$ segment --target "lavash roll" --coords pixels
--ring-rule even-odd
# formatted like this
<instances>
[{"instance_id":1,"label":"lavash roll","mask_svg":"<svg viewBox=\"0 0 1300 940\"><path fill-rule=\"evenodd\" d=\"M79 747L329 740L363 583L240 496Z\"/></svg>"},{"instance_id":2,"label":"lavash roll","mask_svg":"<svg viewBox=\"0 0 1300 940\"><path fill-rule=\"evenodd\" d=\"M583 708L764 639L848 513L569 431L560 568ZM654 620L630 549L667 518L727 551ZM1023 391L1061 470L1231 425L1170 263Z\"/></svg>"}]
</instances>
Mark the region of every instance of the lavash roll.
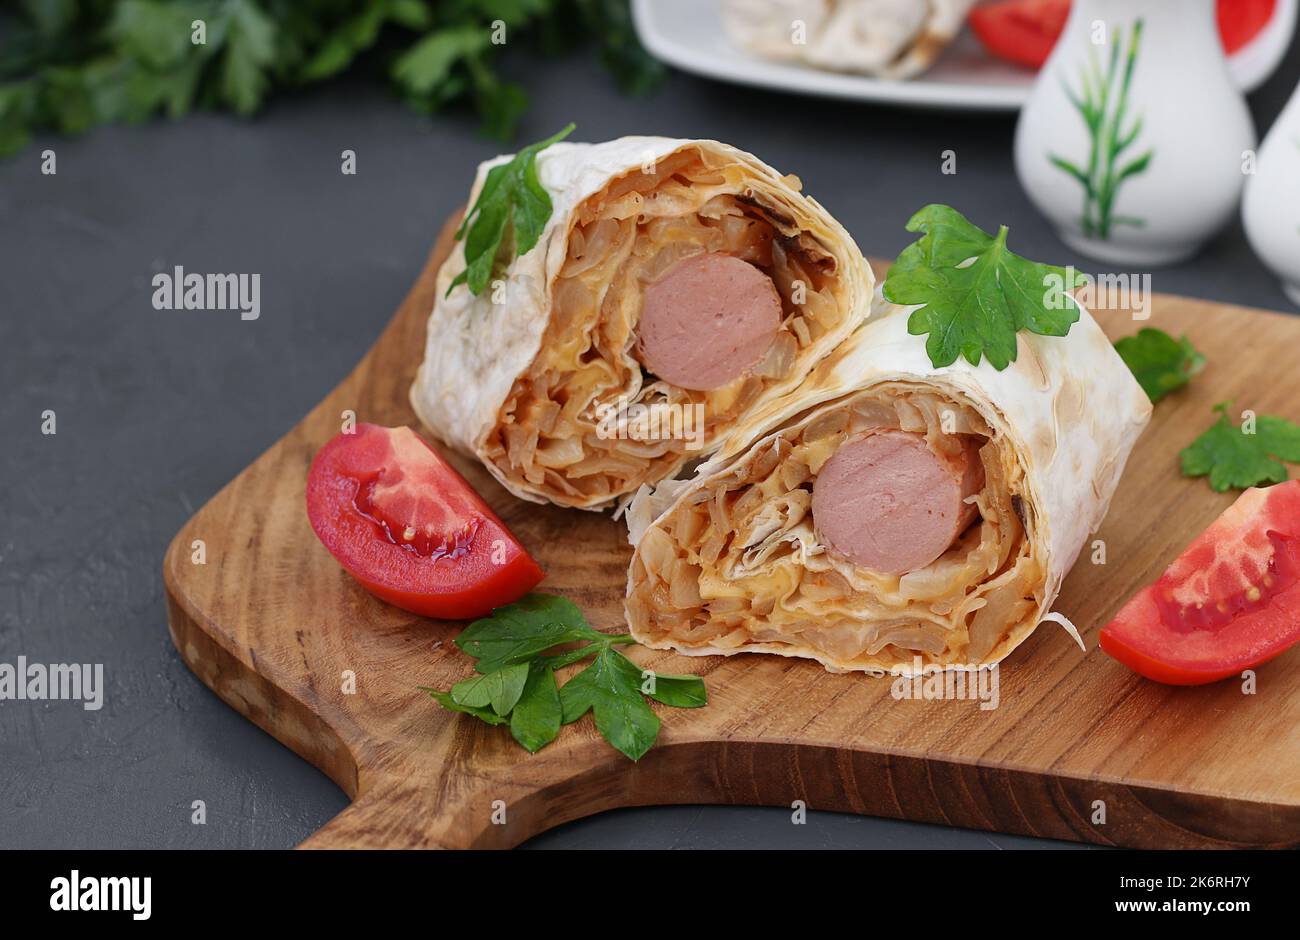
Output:
<instances>
[{"instance_id":1,"label":"lavash roll","mask_svg":"<svg viewBox=\"0 0 1300 940\"><path fill-rule=\"evenodd\" d=\"M438 299L429 317L424 360L409 394L415 411L438 439L479 459L506 488L522 499L593 510L612 506L644 485L674 476L688 463L709 455L750 411L784 397L868 315L873 287L872 275L851 237L815 200L801 194L799 179L779 173L749 153L715 141L628 137L600 144L555 143L535 158L539 177L554 207L536 246L494 275L495 283L475 297L464 284L447 290L467 264L461 242L438 273ZM737 256L770 276L781 301L779 329L760 361L729 384L704 392L678 387L649 373L637 358L637 324L646 287L675 262L701 252ZM480 165L468 202L473 204L491 168L510 158L500 157ZM655 419L638 421L635 405L658 409ZM689 426L702 413L703 426Z\"/></svg>"},{"instance_id":2,"label":"lavash roll","mask_svg":"<svg viewBox=\"0 0 1300 940\"><path fill-rule=\"evenodd\" d=\"M918 75L930 67L961 29L975 0L722 0L723 23L731 40L741 48L767 59L798 62L828 70L860 73L881 78L904 79Z\"/></svg>"},{"instance_id":3,"label":"lavash roll","mask_svg":"<svg viewBox=\"0 0 1300 940\"><path fill-rule=\"evenodd\" d=\"M925 336L907 333L910 310L878 301L874 316L810 376L800 393L756 412L693 477L640 491L627 512L634 554L630 565L625 613L633 636L645 646L696 655L760 652L816 659L832 671L857 670L912 675L920 669L985 666L1002 660L1029 636L1053 605L1065 576L1104 517L1127 459L1150 415L1151 403L1086 309L1065 338L1018 334L1018 358L1003 371L961 360L937 369L926 356ZM884 428L921 434L937 454L954 453L960 441L978 440L986 481L974 501L980 516L943 556L919 570L893 576L858 568L820 542L810 508L819 470L842 443Z\"/></svg>"}]
</instances>

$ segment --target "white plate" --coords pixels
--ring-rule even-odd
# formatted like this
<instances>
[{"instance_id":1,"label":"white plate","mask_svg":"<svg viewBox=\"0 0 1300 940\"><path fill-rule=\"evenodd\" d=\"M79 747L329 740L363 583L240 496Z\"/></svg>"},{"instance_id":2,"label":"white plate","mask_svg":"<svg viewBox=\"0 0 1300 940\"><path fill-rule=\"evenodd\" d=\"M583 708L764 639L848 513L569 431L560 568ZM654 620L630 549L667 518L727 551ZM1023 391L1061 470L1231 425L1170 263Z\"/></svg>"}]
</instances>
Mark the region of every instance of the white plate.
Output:
<instances>
[{"instance_id":1,"label":"white plate","mask_svg":"<svg viewBox=\"0 0 1300 940\"><path fill-rule=\"evenodd\" d=\"M921 76L905 81L880 79L764 60L733 46L727 37L716 0L633 0L634 23L643 45L658 58L682 70L725 81L815 95L920 107L998 111L1018 110L1027 98L1036 74L995 59L986 52L969 30L964 30L933 67ZM1252 92L1276 69L1288 47L1295 28L1298 0L1280 0L1272 21L1258 36L1229 59L1229 68L1241 88Z\"/></svg>"}]
</instances>

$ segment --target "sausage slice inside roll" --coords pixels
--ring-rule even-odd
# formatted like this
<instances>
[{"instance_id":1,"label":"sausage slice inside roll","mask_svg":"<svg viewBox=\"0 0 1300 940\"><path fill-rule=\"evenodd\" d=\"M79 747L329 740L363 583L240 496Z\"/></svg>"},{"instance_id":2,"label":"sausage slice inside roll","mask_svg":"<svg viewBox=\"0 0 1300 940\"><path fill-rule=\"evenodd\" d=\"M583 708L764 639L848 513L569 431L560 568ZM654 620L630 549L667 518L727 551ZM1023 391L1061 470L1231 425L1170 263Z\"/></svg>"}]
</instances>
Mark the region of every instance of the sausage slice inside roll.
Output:
<instances>
[{"instance_id":1,"label":"sausage slice inside roll","mask_svg":"<svg viewBox=\"0 0 1300 940\"><path fill-rule=\"evenodd\" d=\"M751 155L715 141L633 137L596 145L557 143L539 152L535 165L554 209L536 246L495 273L493 286L475 297L464 284L447 291L466 263L459 246L439 273L437 302L429 318L424 362L410 393L417 415L443 441L482 460L497 479L521 498L593 510L612 505L644 485L674 476L687 462L709 455L748 414L783 398L867 316L873 286L870 270L850 237L818 203L801 194L798 179L780 174ZM476 198L488 171L505 157L481 165L469 202Z\"/></svg>"},{"instance_id":2,"label":"sausage slice inside roll","mask_svg":"<svg viewBox=\"0 0 1300 940\"><path fill-rule=\"evenodd\" d=\"M979 666L999 661L1027 637L1055 601L1063 577L1103 517L1132 446L1150 416L1150 402L1086 310L1064 339L1020 334L1018 359L1002 372L963 361L935 369L924 352L925 337L907 334L907 309L882 304L883 310L815 371L801 394L770 409L687 481L671 481L638 494L628 512L634 552L625 609L633 636L644 645L701 655L750 651L810 657L835 670L884 670L911 675L919 668Z\"/></svg>"}]
</instances>

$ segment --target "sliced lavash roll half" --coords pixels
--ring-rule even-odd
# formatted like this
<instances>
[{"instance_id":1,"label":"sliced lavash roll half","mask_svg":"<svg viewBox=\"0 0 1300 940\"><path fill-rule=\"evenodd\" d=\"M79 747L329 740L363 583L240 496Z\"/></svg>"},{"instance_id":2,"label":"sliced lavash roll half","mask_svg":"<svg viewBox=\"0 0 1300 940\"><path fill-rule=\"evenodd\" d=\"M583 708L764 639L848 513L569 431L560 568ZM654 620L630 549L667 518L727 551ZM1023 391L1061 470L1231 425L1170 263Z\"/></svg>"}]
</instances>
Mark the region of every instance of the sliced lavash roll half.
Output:
<instances>
[{"instance_id":1,"label":"sliced lavash roll half","mask_svg":"<svg viewBox=\"0 0 1300 940\"><path fill-rule=\"evenodd\" d=\"M832 671L857 670L909 675L935 668L967 668L997 663L1017 647L1049 612L1067 572L1104 517L1129 454L1150 416L1151 403L1086 309L1065 338L1018 334L1018 358L1003 371L963 360L936 369L926 354L926 336L908 334L909 309L878 302L874 317L810 376L801 393L756 413L694 477L640 492L627 511L633 552L625 610L632 635L643 645L695 655L759 652L816 659Z\"/></svg>"},{"instance_id":2,"label":"sliced lavash roll half","mask_svg":"<svg viewBox=\"0 0 1300 940\"><path fill-rule=\"evenodd\" d=\"M723 21L728 35L737 46L764 58L805 63L822 69L861 73L884 78L903 79L917 75L929 68L960 31L975 0L722 0Z\"/></svg>"},{"instance_id":3,"label":"sliced lavash roll half","mask_svg":"<svg viewBox=\"0 0 1300 940\"><path fill-rule=\"evenodd\" d=\"M535 247L494 275L494 286L475 297L464 283L447 292L466 264L463 247L457 247L438 274L438 298L428 321L425 357L410 393L417 416L443 441L481 460L506 488L523 499L588 509L606 508L715 450L749 413L785 396L867 316L874 280L851 236L815 200L801 194L799 179L779 173L749 153L715 141L628 137L601 144L554 143L535 158L539 177L552 202L552 212ZM476 198L497 158L480 166L469 201Z\"/></svg>"}]
</instances>

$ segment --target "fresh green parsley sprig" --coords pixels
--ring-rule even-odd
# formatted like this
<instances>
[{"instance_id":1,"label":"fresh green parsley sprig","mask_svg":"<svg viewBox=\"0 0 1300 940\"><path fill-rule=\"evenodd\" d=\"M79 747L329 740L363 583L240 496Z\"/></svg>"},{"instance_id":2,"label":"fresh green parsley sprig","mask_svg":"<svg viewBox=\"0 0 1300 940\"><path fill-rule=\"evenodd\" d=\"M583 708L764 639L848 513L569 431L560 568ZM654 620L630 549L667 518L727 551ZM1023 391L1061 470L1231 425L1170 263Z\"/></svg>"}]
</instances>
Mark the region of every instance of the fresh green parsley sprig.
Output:
<instances>
[{"instance_id":1,"label":"fresh green parsley sprig","mask_svg":"<svg viewBox=\"0 0 1300 940\"><path fill-rule=\"evenodd\" d=\"M476 200L465 216L455 235L457 240L465 240L466 267L453 279L447 294L464 282L472 294L478 295L486 288L498 266L508 264L511 258L523 256L535 246L552 212L553 205L549 194L540 181L535 160L541 151L568 136L576 128L572 122L545 140L524 147L509 161L495 166L489 171Z\"/></svg>"},{"instance_id":2,"label":"fresh green parsley sprig","mask_svg":"<svg viewBox=\"0 0 1300 940\"><path fill-rule=\"evenodd\" d=\"M1025 259L1007 249L1007 226L1002 226L996 235L989 235L948 205L930 204L915 214L905 227L911 232L921 231L923 236L904 250L889 270L882 292L889 301L904 306L921 305L909 315L908 330L913 335L927 334L926 350L934 367L949 366L961 355L975 366L985 357L998 371L1017 359L1017 333L1024 330L1046 336L1065 336L1079 317L1079 309L1067 292L1086 283L1083 274Z\"/></svg>"},{"instance_id":3,"label":"fresh green parsley sprig","mask_svg":"<svg viewBox=\"0 0 1300 940\"><path fill-rule=\"evenodd\" d=\"M1123 337L1115 343L1115 348L1153 403L1189 383L1205 366L1206 359L1184 335L1177 340L1158 328L1146 327L1133 336Z\"/></svg>"},{"instance_id":4,"label":"fresh green parsley sprig","mask_svg":"<svg viewBox=\"0 0 1300 940\"><path fill-rule=\"evenodd\" d=\"M1214 406L1220 418L1180 454L1183 475L1190 477L1208 476L1211 487L1217 492L1282 482L1288 479L1288 469L1282 461L1300 462L1300 426L1283 418L1261 415L1239 425L1228 419L1229 402Z\"/></svg>"},{"instance_id":5,"label":"fresh green parsley sprig","mask_svg":"<svg viewBox=\"0 0 1300 940\"><path fill-rule=\"evenodd\" d=\"M514 739L533 754L555 739L562 725L573 723L592 711L598 732L614 747L634 762L646 753L656 740L661 722L646 701L646 696L672 707L695 708L708 704L703 679L690 675L664 675L641 669L615 647L636 642L628 634L606 634L592 628L575 604L558 596L533 593L470 624L454 642L476 661L476 675L453 685L449 691L420 687L445 708L476 717L492 725L509 725ZM589 658L593 661L562 686L557 683L557 671Z\"/></svg>"}]
</instances>

